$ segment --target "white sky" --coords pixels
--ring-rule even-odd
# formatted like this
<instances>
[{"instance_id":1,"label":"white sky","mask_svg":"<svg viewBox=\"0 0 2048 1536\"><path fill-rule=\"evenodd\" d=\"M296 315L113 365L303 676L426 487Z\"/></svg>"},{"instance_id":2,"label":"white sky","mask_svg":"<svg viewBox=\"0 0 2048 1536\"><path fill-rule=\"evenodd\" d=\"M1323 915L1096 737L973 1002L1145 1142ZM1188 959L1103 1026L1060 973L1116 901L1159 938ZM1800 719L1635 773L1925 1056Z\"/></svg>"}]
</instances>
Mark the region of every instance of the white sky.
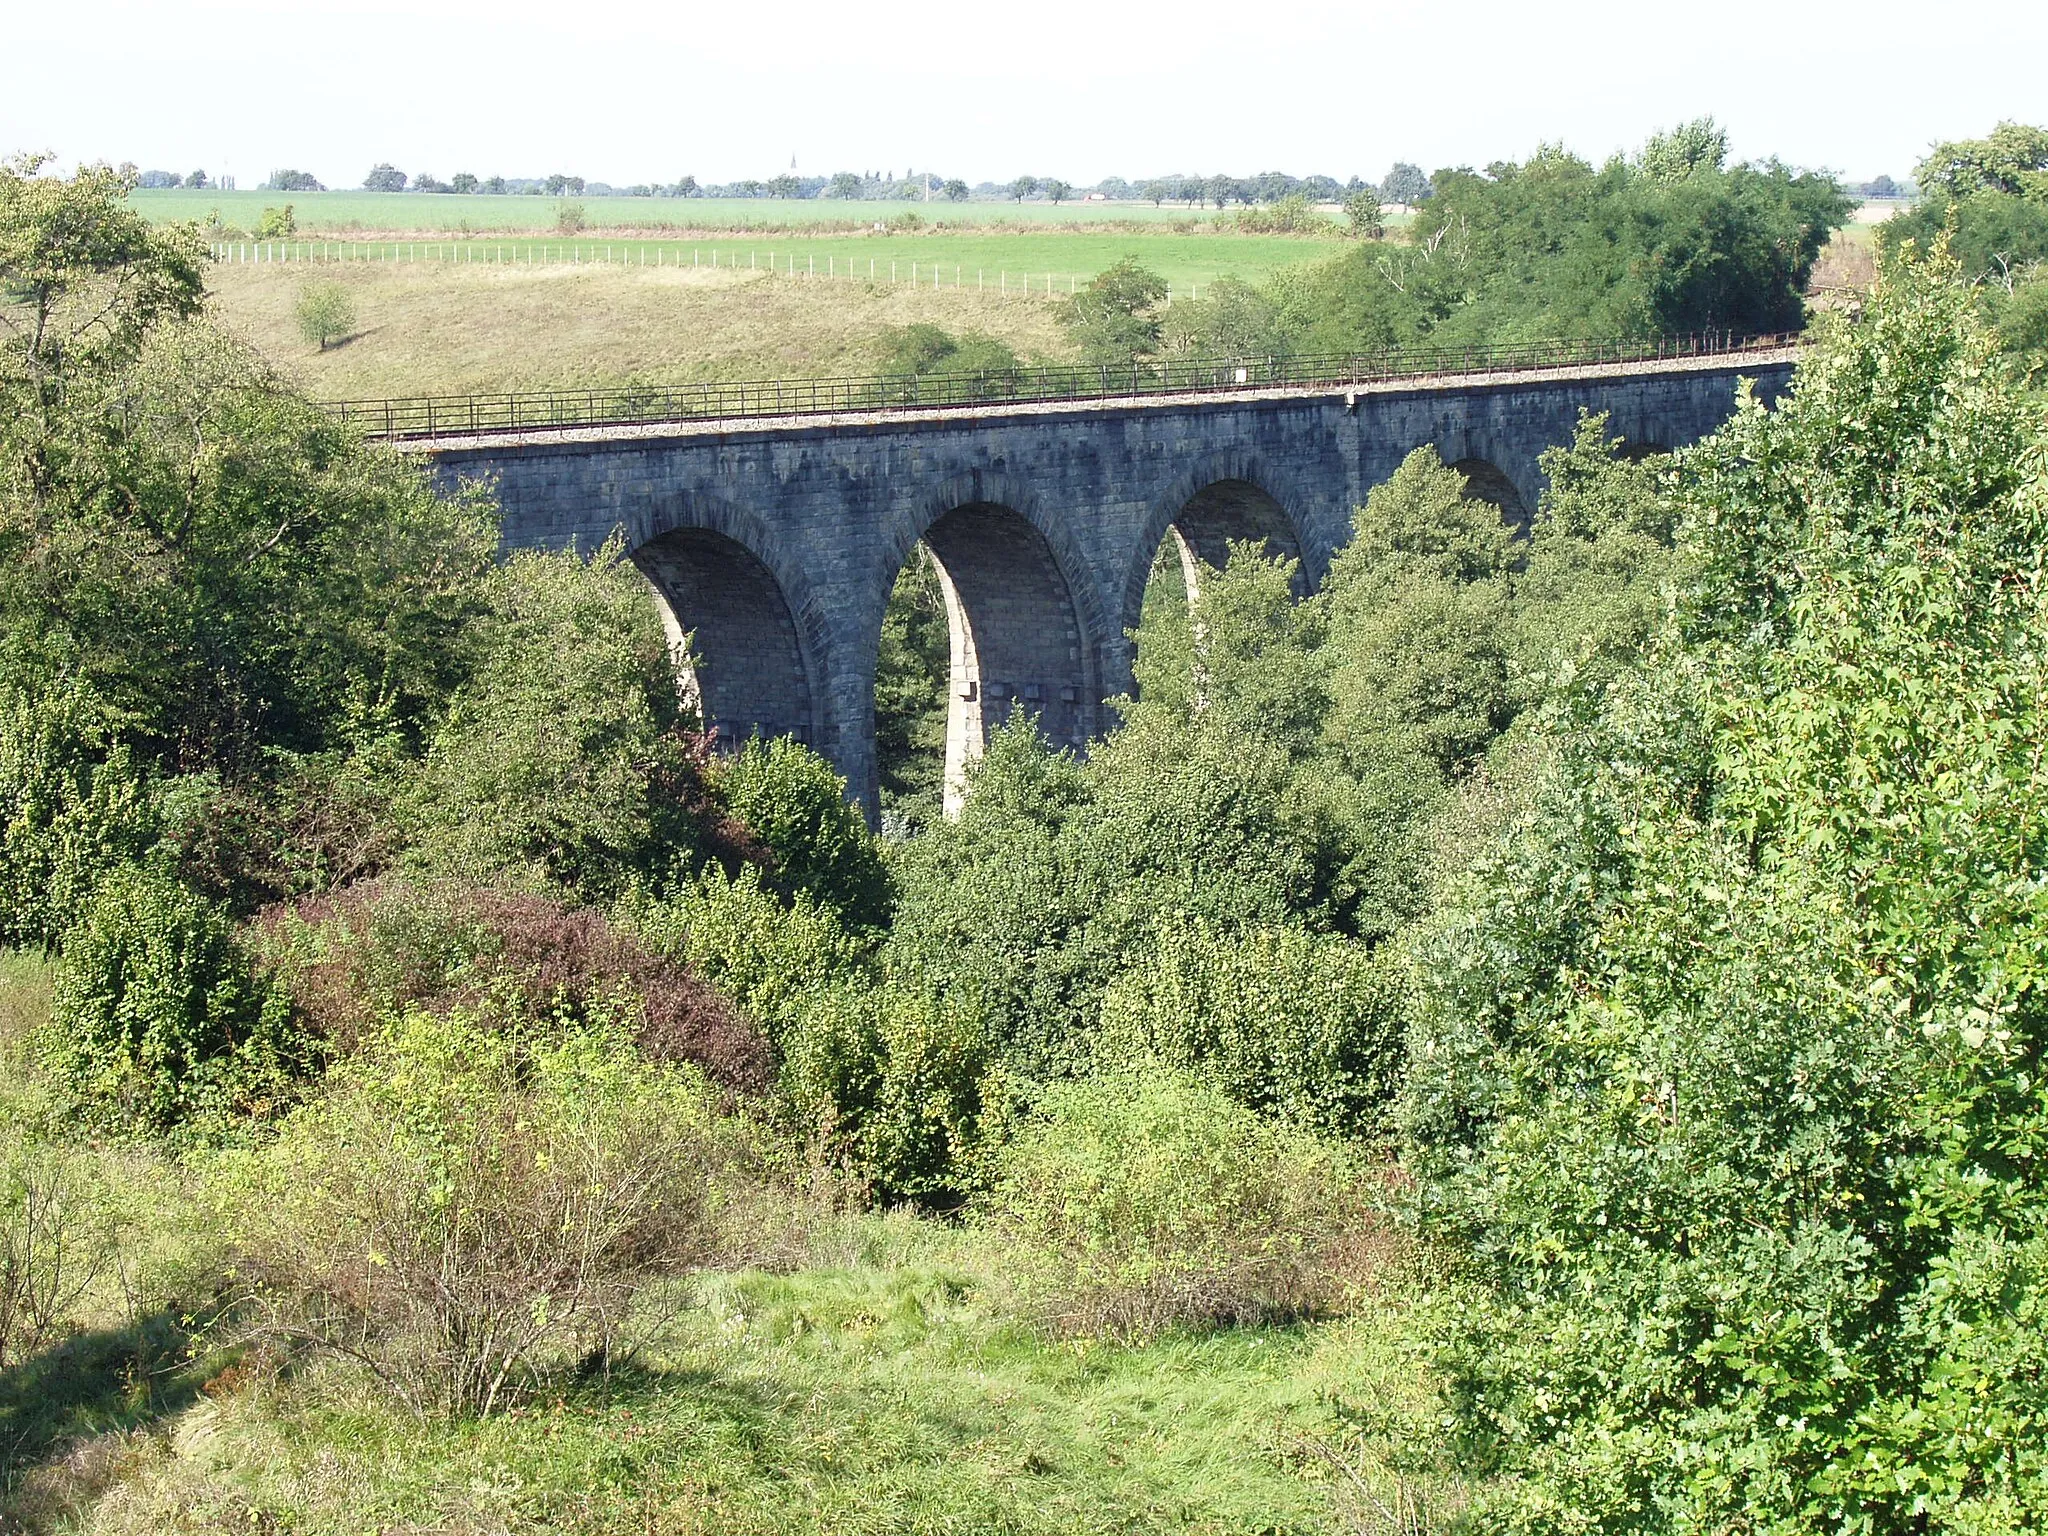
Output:
<instances>
[{"instance_id":1,"label":"white sky","mask_svg":"<svg viewBox=\"0 0 2048 1536\"><path fill-rule=\"evenodd\" d=\"M1178 171L1380 176L1396 157L1433 167L1523 157L1541 140L1559 140L1595 160L1673 122L1711 113L1730 129L1736 157L1771 155L1853 176L1905 175L1933 139L1981 135L2000 117L2048 123L2048 2L1987 0L1949 14L1887 0L1808 0L1802 4L1506 0L1290 0L1137 4L1124 0L460 0L77 0L76 5L9 6L0 152L47 147L67 162L102 158L185 172L198 165L252 187L275 166L309 170L332 186L353 186L380 159L418 175L570 173L622 185L694 174L703 182L802 171L928 168L974 181L1032 173L1077 181Z\"/></svg>"}]
</instances>

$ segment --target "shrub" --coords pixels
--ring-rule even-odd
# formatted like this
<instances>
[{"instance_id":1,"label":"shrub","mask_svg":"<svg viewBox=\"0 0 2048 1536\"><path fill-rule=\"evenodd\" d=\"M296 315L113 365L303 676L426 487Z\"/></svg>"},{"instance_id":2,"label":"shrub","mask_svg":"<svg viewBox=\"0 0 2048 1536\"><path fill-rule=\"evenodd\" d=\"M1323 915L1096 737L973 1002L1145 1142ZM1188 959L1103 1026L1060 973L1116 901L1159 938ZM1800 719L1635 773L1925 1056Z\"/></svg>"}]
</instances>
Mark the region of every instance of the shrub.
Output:
<instances>
[{"instance_id":1,"label":"shrub","mask_svg":"<svg viewBox=\"0 0 2048 1536\"><path fill-rule=\"evenodd\" d=\"M220 1114L248 1111L276 1097L308 1059L308 1044L290 1029L287 999L257 980L223 913L176 881L151 871L129 867L107 879L82 923L66 939L41 1052L50 1066L100 1114L136 1130L159 1131L200 1112Z\"/></svg>"},{"instance_id":2,"label":"shrub","mask_svg":"<svg viewBox=\"0 0 2048 1536\"><path fill-rule=\"evenodd\" d=\"M621 917L650 947L689 968L760 1022L779 1045L812 994L839 981L864 979L867 946L845 929L831 910L802 895L786 904L764 886L760 867L745 864L732 876L713 864L666 901L635 894L622 903Z\"/></svg>"},{"instance_id":3,"label":"shrub","mask_svg":"<svg viewBox=\"0 0 2048 1536\"><path fill-rule=\"evenodd\" d=\"M330 1076L328 1093L287 1116L273 1145L225 1163L216 1188L255 1298L250 1332L339 1352L358 1359L411 1404L486 1415L578 1360L602 1365L626 1347L633 1300L649 1282L684 1271L710 1250L718 1201L713 1177L733 1151L701 1078L686 1069L649 1065L621 1033L598 1027L543 1040L475 1029L461 1015L410 1014Z\"/></svg>"},{"instance_id":4,"label":"shrub","mask_svg":"<svg viewBox=\"0 0 2048 1536\"><path fill-rule=\"evenodd\" d=\"M846 798L846 784L819 755L789 738L753 741L719 773L718 788L728 809L771 854L773 883L788 897L807 896L834 910L854 927L880 926L889 919L890 889L878 849L858 809Z\"/></svg>"},{"instance_id":5,"label":"shrub","mask_svg":"<svg viewBox=\"0 0 2048 1536\"><path fill-rule=\"evenodd\" d=\"M64 1335L76 1308L88 1298L114 1262L112 1217L95 1185L60 1148L33 1144L10 1127L0 1145L0 1371L41 1352Z\"/></svg>"},{"instance_id":6,"label":"shrub","mask_svg":"<svg viewBox=\"0 0 2048 1536\"><path fill-rule=\"evenodd\" d=\"M293 313L304 341L323 351L334 343L345 339L354 332L357 320L352 297L343 285L332 280L307 283L302 290Z\"/></svg>"},{"instance_id":7,"label":"shrub","mask_svg":"<svg viewBox=\"0 0 2048 1536\"><path fill-rule=\"evenodd\" d=\"M1404 1048L1406 977L1397 961L1358 942L1291 929L1267 929L1240 936L1218 936L1188 922L1161 925L1150 953L1110 984L1104 1000L1099 1051L1110 1064L1152 1061L1196 1073L1244 1106L1324 1131L1358 1135L1382 1129L1384 1110L1399 1084Z\"/></svg>"},{"instance_id":8,"label":"shrub","mask_svg":"<svg viewBox=\"0 0 2048 1536\"><path fill-rule=\"evenodd\" d=\"M59 686L35 689L10 678L0 681L0 943L53 948L82 913L107 870L139 854L154 833L153 819L142 779L115 735L110 710L90 684L74 680Z\"/></svg>"},{"instance_id":9,"label":"shrub","mask_svg":"<svg viewBox=\"0 0 2048 1536\"><path fill-rule=\"evenodd\" d=\"M882 1198L933 1199L955 1194L971 1176L970 1159L979 1146L992 1088L992 1055L980 1015L958 1000L893 984L867 989L841 986L808 998L796 1026L784 1036L783 1091L799 1130L824 1157L848 1170Z\"/></svg>"},{"instance_id":10,"label":"shrub","mask_svg":"<svg viewBox=\"0 0 2048 1536\"><path fill-rule=\"evenodd\" d=\"M271 914L262 931L263 954L307 1021L337 1050L350 1053L392 1017L409 1009L461 1008L496 1025L575 1026L616 1018L650 1060L699 1066L719 1086L749 1094L764 1091L773 1079L770 1055L762 1033L680 963L654 952L631 932L595 912L530 893L371 882Z\"/></svg>"},{"instance_id":11,"label":"shrub","mask_svg":"<svg viewBox=\"0 0 2048 1536\"><path fill-rule=\"evenodd\" d=\"M1142 1338L1173 1328L1255 1323L1324 1312L1342 1298L1347 1276L1377 1229L1364 1204L1362 1181L1328 1145L1255 1115L1212 1085L1178 1072L1111 1075L1052 1088L994 1162L998 1180L979 1217L1012 1251L1039 1310L1058 1331Z\"/></svg>"}]
</instances>

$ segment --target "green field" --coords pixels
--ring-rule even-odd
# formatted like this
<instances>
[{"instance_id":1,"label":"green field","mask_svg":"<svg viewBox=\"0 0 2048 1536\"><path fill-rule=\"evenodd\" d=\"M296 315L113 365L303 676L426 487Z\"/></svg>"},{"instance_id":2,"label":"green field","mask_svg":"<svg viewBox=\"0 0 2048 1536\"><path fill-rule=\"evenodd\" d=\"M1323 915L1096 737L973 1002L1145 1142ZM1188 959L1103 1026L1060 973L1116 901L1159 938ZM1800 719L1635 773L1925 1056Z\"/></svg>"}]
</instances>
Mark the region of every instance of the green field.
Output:
<instances>
[{"instance_id":1,"label":"green field","mask_svg":"<svg viewBox=\"0 0 2048 1536\"><path fill-rule=\"evenodd\" d=\"M351 240L223 241L212 244L217 261L236 266L338 262L356 265L512 266L603 266L773 273L801 279L846 279L951 290L1066 295L1112 264L1129 257L1161 275L1181 293L1226 275L1256 282L1283 268L1325 258L1343 246L1339 240L1289 236L1076 230L1028 230L1012 234L929 232L886 234L720 238L716 234L697 241L629 239L588 234L572 239Z\"/></svg>"},{"instance_id":2,"label":"green field","mask_svg":"<svg viewBox=\"0 0 2048 1536\"><path fill-rule=\"evenodd\" d=\"M895 221L912 212L929 222L981 226L1006 222L1025 227L1115 222L1208 224L1217 217L1212 210L1136 202L1109 203L846 201L831 199L699 199L430 194L353 191L302 193L176 189L134 191L130 202L152 220L206 220L216 209L226 224L254 229L264 208L292 204L301 229L336 232L535 230L552 228L561 202L577 202L589 227L597 229L767 229L810 224L862 225Z\"/></svg>"}]
</instances>

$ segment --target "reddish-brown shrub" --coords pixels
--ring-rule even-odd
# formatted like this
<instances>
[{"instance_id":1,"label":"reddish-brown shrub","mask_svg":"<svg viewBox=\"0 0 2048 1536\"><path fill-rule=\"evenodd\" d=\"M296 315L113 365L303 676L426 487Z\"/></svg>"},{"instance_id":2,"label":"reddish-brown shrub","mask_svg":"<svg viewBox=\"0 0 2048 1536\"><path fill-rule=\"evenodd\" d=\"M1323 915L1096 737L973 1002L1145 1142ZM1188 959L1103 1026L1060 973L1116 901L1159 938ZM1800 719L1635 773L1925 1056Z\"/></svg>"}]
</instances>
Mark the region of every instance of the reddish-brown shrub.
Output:
<instances>
[{"instance_id":1,"label":"reddish-brown shrub","mask_svg":"<svg viewBox=\"0 0 2048 1536\"><path fill-rule=\"evenodd\" d=\"M590 1020L623 1013L642 1051L652 1059L694 1063L719 1085L747 1094L765 1090L773 1076L769 1045L759 1026L681 965L650 950L595 910L571 908L549 897L505 890L413 885L381 879L268 912L260 928L258 948L307 1021L340 1052L349 1053L380 1018L405 1007L470 1007L483 1016L511 1021Z\"/></svg>"}]
</instances>

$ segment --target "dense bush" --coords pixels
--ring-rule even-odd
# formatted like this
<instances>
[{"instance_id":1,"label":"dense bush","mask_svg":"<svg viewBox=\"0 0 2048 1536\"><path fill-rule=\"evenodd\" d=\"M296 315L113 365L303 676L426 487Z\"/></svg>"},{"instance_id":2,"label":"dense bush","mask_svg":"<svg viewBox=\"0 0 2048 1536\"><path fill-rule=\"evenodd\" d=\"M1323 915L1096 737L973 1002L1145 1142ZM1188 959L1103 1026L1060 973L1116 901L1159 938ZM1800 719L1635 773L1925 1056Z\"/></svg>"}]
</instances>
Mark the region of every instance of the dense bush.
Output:
<instances>
[{"instance_id":1,"label":"dense bush","mask_svg":"<svg viewBox=\"0 0 2048 1536\"><path fill-rule=\"evenodd\" d=\"M717 787L727 809L770 854L772 882L789 897L807 897L835 911L850 927L875 927L887 923L891 892L878 850L857 807L848 800L845 783L822 757L792 739L778 738L752 741L717 774Z\"/></svg>"},{"instance_id":2,"label":"dense bush","mask_svg":"<svg viewBox=\"0 0 2048 1536\"><path fill-rule=\"evenodd\" d=\"M42 1053L57 1074L77 1091L94 1114L139 1130L161 1130L194 1115L245 1112L276 1099L311 1058L311 1046L291 1027L286 999L257 979L224 914L168 876L131 866L107 878L84 918L66 937Z\"/></svg>"},{"instance_id":3,"label":"dense bush","mask_svg":"<svg viewBox=\"0 0 2048 1536\"><path fill-rule=\"evenodd\" d=\"M761 867L749 863L730 876L714 863L664 901L636 892L621 905L622 919L652 948L676 961L713 986L763 1025L772 1041L780 1042L815 992L840 980L866 975L868 944L848 932L831 910L802 895L787 903L764 885Z\"/></svg>"},{"instance_id":4,"label":"dense bush","mask_svg":"<svg viewBox=\"0 0 2048 1536\"><path fill-rule=\"evenodd\" d=\"M1284 327L1300 350L1322 356L1419 341L1447 345L1686 333L1711 328L1756 332L1798 330L1805 324L1803 292L1817 255L1854 207L1831 177L1770 162L1724 167L1725 141L1709 129L1694 153L1675 158L1654 138L1633 163L1618 156L1598 167L1558 147L1544 147L1524 162L1438 173L1435 193L1402 242L1362 242L1325 265L1288 273L1273 286Z\"/></svg>"},{"instance_id":5,"label":"dense bush","mask_svg":"<svg viewBox=\"0 0 2048 1536\"><path fill-rule=\"evenodd\" d=\"M944 1197L958 1191L968 1174L967 1161L980 1145L995 1088L987 1033L977 1010L959 1000L897 985L839 987L810 996L794 1028L784 1033L782 1088L797 1131L811 1146L813 1156L848 1171L881 1199Z\"/></svg>"},{"instance_id":6,"label":"dense bush","mask_svg":"<svg viewBox=\"0 0 2048 1536\"><path fill-rule=\"evenodd\" d=\"M1406 1111L1425 1218L1469 1255L1474 1286L1443 1321L1437 1352L1464 1447L1502 1479L1487 1518L1498 1529L2018 1532L2048 1517L2048 1398L2038 1363L2048 1352L2038 1298L2048 1244L2042 1075L2043 857L2043 563L2048 560L2048 444L2039 415L2011 386L1952 266L1889 263L1862 324L1832 332L1777 412L1750 406L1684 462L1693 588L1643 676L1558 713L1558 772L1541 815L1448 914L1418 969L1429 980Z\"/></svg>"},{"instance_id":7,"label":"dense bush","mask_svg":"<svg viewBox=\"0 0 2048 1536\"><path fill-rule=\"evenodd\" d=\"M152 838L155 820L145 786L95 689L79 680L52 681L48 690L23 688L14 669L0 662L0 828L0 943L54 948L68 927L80 917L107 871L137 856Z\"/></svg>"},{"instance_id":8,"label":"dense bush","mask_svg":"<svg viewBox=\"0 0 2048 1536\"><path fill-rule=\"evenodd\" d=\"M1283 928L1221 938L1189 923L1162 923L1149 956L1134 957L1132 968L1112 981L1104 997L1099 1052L1107 1066L1137 1068L1149 1061L1193 1073L1241 1104L1317 1130L1356 1136L1385 1132L1384 1111L1400 1081L1404 1052L1406 977L1398 960L1346 939Z\"/></svg>"},{"instance_id":9,"label":"dense bush","mask_svg":"<svg viewBox=\"0 0 2048 1536\"><path fill-rule=\"evenodd\" d=\"M472 1028L460 1015L409 1014L332 1074L325 1093L287 1116L273 1145L226 1163L215 1185L254 1296L249 1322L254 1334L314 1343L360 1360L409 1401L457 1413L491 1413L580 1361L604 1363L630 1344L633 1301L649 1282L681 1273L711 1250L719 1204L716 1176L735 1151L701 1079L686 1069L649 1065L623 1033L601 1025L539 1040Z\"/></svg>"},{"instance_id":10,"label":"dense bush","mask_svg":"<svg viewBox=\"0 0 2048 1536\"><path fill-rule=\"evenodd\" d=\"M754 1094L767 1088L773 1072L761 1031L682 965L657 953L601 914L530 893L388 881L362 885L267 916L260 938L262 953L304 1019L336 1050L348 1054L407 1009L466 1009L482 1026L568 1028L615 1020L651 1061L693 1064L720 1086Z\"/></svg>"},{"instance_id":11,"label":"dense bush","mask_svg":"<svg viewBox=\"0 0 2048 1536\"><path fill-rule=\"evenodd\" d=\"M490 577L490 609L470 630L473 665L432 741L409 799L410 865L427 873L485 884L511 882L571 892L589 902L609 901L633 878L664 879L689 866L711 807L683 723L669 649L644 579L625 561L617 540L587 559L574 553L516 553Z\"/></svg>"},{"instance_id":12,"label":"dense bush","mask_svg":"<svg viewBox=\"0 0 2048 1536\"><path fill-rule=\"evenodd\" d=\"M1376 1243L1359 1172L1326 1145L1260 1117L1200 1080L1169 1071L1147 1071L1066 1084L1050 1091L995 1157L996 1183L978 1209L980 1218L1011 1254L1037 1309L1059 1331L1145 1337L1168 1329L1256 1322L1315 1314L1339 1303Z\"/></svg>"}]
</instances>

